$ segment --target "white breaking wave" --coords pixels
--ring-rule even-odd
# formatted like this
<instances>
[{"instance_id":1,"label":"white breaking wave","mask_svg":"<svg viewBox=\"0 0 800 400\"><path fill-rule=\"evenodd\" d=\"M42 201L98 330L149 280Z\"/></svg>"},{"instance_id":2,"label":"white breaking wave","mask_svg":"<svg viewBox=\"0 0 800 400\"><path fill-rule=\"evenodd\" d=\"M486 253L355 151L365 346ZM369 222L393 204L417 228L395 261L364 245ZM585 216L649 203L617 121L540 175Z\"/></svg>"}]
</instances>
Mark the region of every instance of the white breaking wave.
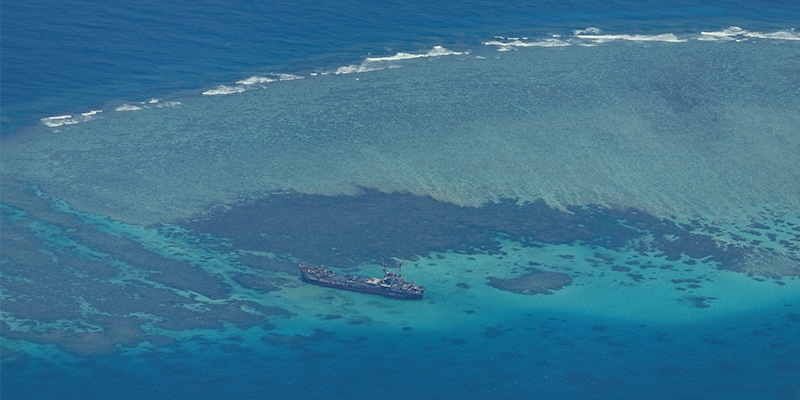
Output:
<instances>
[{"instance_id":1,"label":"white breaking wave","mask_svg":"<svg viewBox=\"0 0 800 400\"><path fill-rule=\"evenodd\" d=\"M243 86L221 85L214 89L210 89L201 93L204 95L225 95L239 93L243 92L247 90L247 88Z\"/></svg>"},{"instance_id":2,"label":"white breaking wave","mask_svg":"<svg viewBox=\"0 0 800 400\"><path fill-rule=\"evenodd\" d=\"M254 76L235 82L240 85L253 85L266 84L279 81L285 81L303 79L304 77L299 75L284 73L280 74L274 74L274 77L262 76Z\"/></svg>"},{"instance_id":3,"label":"white breaking wave","mask_svg":"<svg viewBox=\"0 0 800 400\"><path fill-rule=\"evenodd\" d=\"M535 41L527 41L516 38L512 39L507 37L506 41L498 40L483 42L484 45L495 46L499 46L499 51L507 51L516 47L557 47L572 46L569 42L556 38L547 39Z\"/></svg>"},{"instance_id":4,"label":"white breaking wave","mask_svg":"<svg viewBox=\"0 0 800 400\"><path fill-rule=\"evenodd\" d=\"M599 28L593 27L574 31L572 36L567 38L563 38L559 35L554 35L550 38L544 39L528 40L528 38L507 38L500 36L495 37L496 40L481 43L488 46L497 46L499 51L508 51L514 48L533 47L563 47L575 45L582 46L590 46L602 43L620 40L642 42L670 42L677 43L689 41L686 39L680 38L675 35L670 33L650 35L632 34L603 34Z\"/></svg>"},{"instance_id":5,"label":"white breaking wave","mask_svg":"<svg viewBox=\"0 0 800 400\"><path fill-rule=\"evenodd\" d=\"M78 115L63 115L41 118L40 121L45 125L52 128L58 127L66 125L71 125L86 122L91 120L95 118L95 116L102 112L102 110L90 110L92 111L85 112Z\"/></svg>"},{"instance_id":6,"label":"white breaking wave","mask_svg":"<svg viewBox=\"0 0 800 400\"><path fill-rule=\"evenodd\" d=\"M261 85L267 84L280 81L285 81L303 79L304 77L299 75L284 73L280 74L272 74L272 77L266 76L252 76L248 78L237 81L236 84L248 86ZM262 88L265 86L261 86Z\"/></svg>"},{"instance_id":7,"label":"white breaking wave","mask_svg":"<svg viewBox=\"0 0 800 400\"><path fill-rule=\"evenodd\" d=\"M345 74L356 73L360 73L381 70L389 67L387 66L383 66L373 65L368 63L364 63L359 65L353 65L343 66L336 69L333 73L338 75ZM323 73L324 75L329 73Z\"/></svg>"},{"instance_id":8,"label":"white breaking wave","mask_svg":"<svg viewBox=\"0 0 800 400\"><path fill-rule=\"evenodd\" d=\"M769 33L764 33L754 32L749 34L749 36L756 38L772 39L777 40L785 40L800 41L800 34L793 29L789 29L785 30Z\"/></svg>"},{"instance_id":9,"label":"white breaking wave","mask_svg":"<svg viewBox=\"0 0 800 400\"><path fill-rule=\"evenodd\" d=\"M53 128L87 122L96 118L104 110L92 110L76 115L62 115L42 118L40 121L46 126ZM137 111L154 107L158 108L175 107L183 104L177 101L164 101L155 98L147 101L133 104L126 103L116 107L113 111L124 112Z\"/></svg>"},{"instance_id":10,"label":"white breaking wave","mask_svg":"<svg viewBox=\"0 0 800 400\"><path fill-rule=\"evenodd\" d=\"M515 48L530 47L559 47L575 45L580 46L592 46L608 42L619 41L684 43L691 40L710 41L743 41L751 39L762 39L800 41L800 34L794 28L772 32L753 32L738 27L732 26L719 31L703 31L698 34L688 34L679 36L673 33L651 34L605 34L600 28L590 27L583 29L575 30L571 37L563 38L559 35L555 35L547 39L536 39L496 36L494 40L483 42L483 45L498 47L498 51L508 51Z\"/></svg>"},{"instance_id":11,"label":"white breaking wave","mask_svg":"<svg viewBox=\"0 0 800 400\"><path fill-rule=\"evenodd\" d=\"M278 79L281 81L295 80L302 79L305 77L293 74L291 74L284 73L278 75Z\"/></svg>"},{"instance_id":12,"label":"white breaking wave","mask_svg":"<svg viewBox=\"0 0 800 400\"><path fill-rule=\"evenodd\" d=\"M360 65L350 65L337 68L332 74L343 74L358 73L398 67L397 65L390 65L386 62L397 61L420 58L467 54L448 49L442 46L435 46L430 50L423 53L398 53L393 56L368 58ZM240 93L270 83L281 81L288 81L304 79L304 77L296 74L282 73L273 75L275 77L255 75L235 82L235 85L225 84L220 85L215 88L203 91L202 95L210 96L215 95L226 95ZM146 104L154 105L159 108L183 105L179 102L161 102L161 99L154 98L136 105L127 103L115 108L115 111L136 111L149 108ZM49 126L57 126L76 123L84 121L76 121L70 116L58 116L42 121ZM325 75L330 73L321 73Z\"/></svg>"},{"instance_id":13,"label":"white breaking wave","mask_svg":"<svg viewBox=\"0 0 800 400\"><path fill-rule=\"evenodd\" d=\"M393 56L379 57L370 57L366 58L365 62L372 62L395 61L430 57L434 57L465 54L465 52L457 52L438 45L425 53L409 53L399 52Z\"/></svg>"},{"instance_id":14,"label":"white breaking wave","mask_svg":"<svg viewBox=\"0 0 800 400\"><path fill-rule=\"evenodd\" d=\"M137 111L145 109L158 108L164 108L181 106L183 103L176 101L163 101L163 99L154 98L144 102L140 102L133 104L126 103L122 105L115 108L114 111L122 112L131 111Z\"/></svg>"},{"instance_id":15,"label":"white breaking wave","mask_svg":"<svg viewBox=\"0 0 800 400\"><path fill-rule=\"evenodd\" d=\"M164 101L160 98L152 98L146 102L142 102L138 103L141 107L139 108L151 108L153 105L157 108L162 108L179 106L184 104L178 101Z\"/></svg>"},{"instance_id":16,"label":"white breaking wave","mask_svg":"<svg viewBox=\"0 0 800 400\"><path fill-rule=\"evenodd\" d=\"M277 81L278 79L260 76L253 76L246 79L240 80L236 82L237 84L246 85L264 84Z\"/></svg>"},{"instance_id":17,"label":"white breaking wave","mask_svg":"<svg viewBox=\"0 0 800 400\"><path fill-rule=\"evenodd\" d=\"M793 28L769 33L748 31L740 27L732 26L720 31L705 31L701 32L700 40L718 40L727 41L736 40L740 41L749 38L780 40L789 40L796 41L800 40L800 33L796 32Z\"/></svg>"},{"instance_id":18,"label":"white breaking wave","mask_svg":"<svg viewBox=\"0 0 800 400\"><path fill-rule=\"evenodd\" d=\"M589 40L602 43L603 42L620 40L633 41L645 41L668 42L674 42L676 43L689 41L686 39L680 39L675 34L669 33L652 35L632 34L617 34L613 35L609 34L602 34L602 31L598 28L594 27L590 27L582 30L576 30L574 33L574 37L581 39Z\"/></svg>"},{"instance_id":19,"label":"white breaking wave","mask_svg":"<svg viewBox=\"0 0 800 400\"><path fill-rule=\"evenodd\" d=\"M713 31L709 32L703 31L701 34L700 40L736 40L737 37L743 37L748 32L743 29L738 27L732 26L720 31Z\"/></svg>"},{"instance_id":20,"label":"white breaking wave","mask_svg":"<svg viewBox=\"0 0 800 400\"><path fill-rule=\"evenodd\" d=\"M79 122L74 120L72 115L59 115L61 116L56 116L41 118L41 122L50 127L56 127L64 125L74 124Z\"/></svg>"},{"instance_id":21,"label":"white breaking wave","mask_svg":"<svg viewBox=\"0 0 800 400\"><path fill-rule=\"evenodd\" d=\"M115 108L115 111L121 112L126 111L136 111L141 110L144 108L143 107L135 105L127 104L127 103Z\"/></svg>"},{"instance_id":22,"label":"white breaking wave","mask_svg":"<svg viewBox=\"0 0 800 400\"><path fill-rule=\"evenodd\" d=\"M174 107L184 104L178 101L168 101L166 102L159 102L156 106L157 108L161 108Z\"/></svg>"},{"instance_id":23,"label":"white breaking wave","mask_svg":"<svg viewBox=\"0 0 800 400\"><path fill-rule=\"evenodd\" d=\"M397 68L400 66L392 62L424 58L468 54L468 52L459 52L448 49L442 46L437 45L427 52L421 53L411 53L399 52L392 56L376 57L367 57L361 64L344 66L338 68L331 73L336 74L341 74L360 73L374 71L389 68ZM323 75L330 74L330 72L322 73Z\"/></svg>"}]
</instances>

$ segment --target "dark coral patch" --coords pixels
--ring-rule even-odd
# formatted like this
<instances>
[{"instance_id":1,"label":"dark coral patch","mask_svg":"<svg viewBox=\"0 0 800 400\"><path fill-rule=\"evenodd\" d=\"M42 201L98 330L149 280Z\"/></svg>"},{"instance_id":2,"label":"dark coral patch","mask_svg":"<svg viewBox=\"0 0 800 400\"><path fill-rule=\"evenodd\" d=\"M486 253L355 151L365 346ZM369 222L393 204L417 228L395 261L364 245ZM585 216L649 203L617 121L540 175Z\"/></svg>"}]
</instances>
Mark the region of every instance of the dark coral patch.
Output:
<instances>
[{"instance_id":1,"label":"dark coral patch","mask_svg":"<svg viewBox=\"0 0 800 400\"><path fill-rule=\"evenodd\" d=\"M641 282L645 280L645 277L641 274L632 273L627 275L634 281L637 282Z\"/></svg>"},{"instance_id":2,"label":"dark coral patch","mask_svg":"<svg viewBox=\"0 0 800 400\"><path fill-rule=\"evenodd\" d=\"M3 337L56 345L67 351L87 355L105 354L147 342L156 346L170 345L175 339L164 336L147 334L142 327L146 325L173 331L208 328L220 328L228 324L241 327L271 328L269 318L276 316L286 317L288 312L252 302L229 299L233 289L220 274L208 271L205 266L185 260L186 254L163 255L124 233L109 233L105 227L86 222L62 208L55 207L46 197L25 190L5 192L4 201L13 204L3 208L2 234L4 265L2 288L5 295L3 309L15 326L3 325ZM255 286L257 282L239 279L243 283ZM24 205L26 209L17 209L13 205Z\"/></svg>"},{"instance_id":3,"label":"dark coral patch","mask_svg":"<svg viewBox=\"0 0 800 400\"><path fill-rule=\"evenodd\" d=\"M84 225L82 229L70 233L71 237L80 242L90 244L93 249L104 253L117 260L121 260L138 269L146 271L148 279L176 289L195 292L212 299L225 299L231 292L233 288L226 284L221 276L210 274L198 265L176 258L168 258L145 248L142 244L122 236L114 235L96 230Z\"/></svg>"},{"instance_id":4,"label":"dark coral patch","mask_svg":"<svg viewBox=\"0 0 800 400\"><path fill-rule=\"evenodd\" d=\"M10 339L20 339L35 343L54 344L69 352L85 355L103 355L117 352L120 346L133 346L145 341L159 342L159 337L152 337L144 332L139 325L143 322L135 318L120 318L96 316L91 319L93 323L102 324L103 330L79 331L74 331L59 329L49 329L33 331L18 331L10 330L4 323L0 323L0 327L3 332L3 336Z\"/></svg>"},{"instance_id":5,"label":"dark coral patch","mask_svg":"<svg viewBox=\"0 0 800 400\"><path fill-rule=\"evenodd\" d=\"M552 208L542 201L523 203L507 200L475 207L462 207L430 198L406 193L384 193L366 188L357 196L329 196L286 193L270 195L231 207L219 207L199 219L179 221L179 225L197 233L220 238L234 248L263 251L341 268L379 260L388 254L411 258L450 251L468 254L500 254L500 245L496 238L501 236L532 247L545 243L560 244L580 242L610 249L627 248L632 243L637 243L635 250L643 254L660 254L671 261L681 260L689 266L697 265L699 259L719 262L722 268L734 268L750 250L746 248L721 245L707 234L717 228L699 223L680 224L633 209L620 209L595 206L570 207L566 210ZM613 264L616 260L603 254L595 254L593 259L596 264ZM562 259L573 259L574 255L565 254ZM246 264L260 260L241 260ZM648 240L637 240L647 235Z\"/></svg>"},{"instance_id":6,"label":"dark coral patch","mask_svg":"<svg viewBox=\"0 0 800 400\"><path fill-rule=\"evenodd\" d=\"M273 345L278 345L300 350L306 350L318 343L337 342L341 342L342 340L336 333L322 329L316 328L308 335L303 335L299 334L295 335L289 335L273 333L267 335L261 338L261 341Z\"/></svg>"},{"instance_id":7,"label":"dark coral patch","mask_svg":"<svg viewBox=\"0 0 800 400\"><path fill-rule=\"evenodd\" d=\"M709 303L713 301L719 299L715 297L695 296L687 296L684 300L696 308L707 308L711 306Z\"/></svg>"},{"instance_id":8,"label":"dark coral patch","mask_svg":"<svg viewBox=\"0 0 800 400\"><path fill-rule=\"evenodd\" d=\"M490 326L485 329L483 333L483 336L488 339L493 339L498 337L502 335L503 333L503 329L499 326Z\"/></svg>"},{"instance_id":9,"label":"dark coral patch","mask_svg":"<svg viewBox=\"0 0 800 400\"><path fill-rule=\"evenodd\" d=\"M241 273L232 275L233 280L240 285L245 288L266 292L280 290L283 285L286 281L286 279L278 278L273 278L261 275Z\"/></svg>"},{"instance_id":10,"label":"dark coral patch","mask_svg":"<svg viewBox=\"0 0 800 400\"><path fill-rule=\"evenodd\" d=\"M530 295L537 294L550 294L570 284L572 280L567 274L547 271L534 271L518 277L506 279L494 277L488 277L490 286L506 291L522 294Z\"/></svg>"},{"instance_id":11,"label":"dark coral patch","mask_svg":"<svg viewBox=\"0 0 800 400\"><path fill-rule=\"evenodd\" d=\"M232 207L221 207L202 218L178 222L182 226L196 232L224 238L235 247L252 250L267 250L280 254L288 254L310 262L342 267L379 260L387 254L397 254L410 258L437 252L483 253L498 254L500 246L495 239L499 233L528 245L540 243L569 243L577 240L606 247L619 247L641 234L639 230L620 224L601 207L577 207L568 211L551 208L542 201L520 205L509 200L476 207L463 207L426 197L403 193L388 194L366 189L359 196L331 196L288 194L273 195Z\"/></svg>"}]
</instances>

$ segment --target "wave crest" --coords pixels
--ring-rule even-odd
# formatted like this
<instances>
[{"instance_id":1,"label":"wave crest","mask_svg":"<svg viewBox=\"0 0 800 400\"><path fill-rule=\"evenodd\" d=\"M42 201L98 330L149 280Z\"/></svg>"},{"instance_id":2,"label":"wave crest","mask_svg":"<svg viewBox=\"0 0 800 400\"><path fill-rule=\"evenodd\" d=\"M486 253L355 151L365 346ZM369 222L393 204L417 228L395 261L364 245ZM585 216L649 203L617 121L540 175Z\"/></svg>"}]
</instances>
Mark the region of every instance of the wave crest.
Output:
<instances>
[{"instance_id":1,"label":"wave crest","mask_svg":"<svg viewBox=\"0 0 800 400\"><path fill-rule=\"evenodd\" d=\"M49 127L54 128L66 125L71 125L90 121L95 118L98 114L102 113L102 110L90 110L92 111L85 112L78 115L70 115L72 114L55 116L41 118L40 120L44 125Z\"/></svg>"},{"instance_id":2,"label":"wave crest","mask_svg":"<svg viewBox=\"0 0 800 400\"><path fill-rule=\"evenodd\" d=\"M214 89L210 89L202 92L203 95L225 95L239 93L246 91L247 89L246 87L238 85L220 85Z\"/></svg>"},{"instance_id":3,"label":"wave crest","mask_svg":"<svg viewBox=\"0 0 800 400\"><path fill-rule=\"evenodd\" d=\"M720 31L705 31L701 32L700 40L714 40L729 41L734 40L738 41L747 40L748 38L797 41L800 40L800 33L796 32L794 28L772 32L752 32L736 26L731 26Z\"/></svg>"},{"instance_id":4,"label":"wave crest","mask_svg":"<svg viewBox=\"0 0 800 400\"><path fill-rule=\"evenodd\" d=\"M460 52L448 49L442 46L438 45L425 52L419 53L413 53L399 52L392 56L374 57L367 57L361 64L357 64L338 67L332 74L341 74L360 73L399 67L395 62L402 61L425 58L437 57L468 54L468 52Z\"/></svg>"},{"instance_id":5,"label":"wave crest","mask_svg":"<svg viewBox=\"0 0 800 400\"><path fill-rule=\"evenodd\" d=\"M411 53L399 52L392 56L378 57L369 57L365 59L365 62L374 62L395 61L412 59L456 55L466 54L466 52L459 52L451 50L439 45L437 45L430 50L424 53Z\"/></svg>"},{"instance_id":6,"label":"wave crest","mask_svg":"<svg viewBox=\"0 0 800 400\"><path fill-rule=\"evenodd\" d=\"M592 46L608 42L619 41L680 43L694 40L709 41L744 41L752 39L786 40L793 41L800 41L800 34L792 28L773 32L759 32L749 31L739 27L733 26L717 31L702 31L698 34L690 34L680 35L672 33L648 34L606 34L598 27L589 27L573 31L572 35L565 38L555 34L551 38L545 39L511 38L499 36L495 37L495 40L483 42L483 45L498 47L498 51L508 51L515 48L526 47L558 47L575 45L584 46Z\"/></svg>"},{"instance_id":7,"label":"wave crest","mask_svg":"<svg viewBox=\"0 0 800 400\"><path fill-rule=\"evenodd\" d=\"M237 84L246 85L264 84L277 81L278 79L260 76L253 76L236 82Z\"/></svg>"}]
</instances>

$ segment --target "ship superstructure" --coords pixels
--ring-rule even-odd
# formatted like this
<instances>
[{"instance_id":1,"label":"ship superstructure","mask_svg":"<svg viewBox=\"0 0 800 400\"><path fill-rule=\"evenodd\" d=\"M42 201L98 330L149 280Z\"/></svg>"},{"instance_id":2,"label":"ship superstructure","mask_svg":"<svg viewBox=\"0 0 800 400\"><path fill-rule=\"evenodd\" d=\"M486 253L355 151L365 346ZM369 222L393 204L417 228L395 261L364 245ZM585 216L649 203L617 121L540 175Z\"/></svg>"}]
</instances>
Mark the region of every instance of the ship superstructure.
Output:
<instances>
[{"instance_id":1,"label":"ship superstructure","mask_svg":"<svg viewBox=\"0 0 800 400\"><path fill-rule=\"evenodd\" d=\"M425 288L405 279L400 273L402 263L398 262L394 271L390 270L383 264L384 278L372 277L361 277L353 275L338 273L323 267L313 267L305 263L300 263L299 268L304 281L313 284L359 292L375 294L389 297L405 299L419 299L423 298Z\"/></svg>"}]
</instances>

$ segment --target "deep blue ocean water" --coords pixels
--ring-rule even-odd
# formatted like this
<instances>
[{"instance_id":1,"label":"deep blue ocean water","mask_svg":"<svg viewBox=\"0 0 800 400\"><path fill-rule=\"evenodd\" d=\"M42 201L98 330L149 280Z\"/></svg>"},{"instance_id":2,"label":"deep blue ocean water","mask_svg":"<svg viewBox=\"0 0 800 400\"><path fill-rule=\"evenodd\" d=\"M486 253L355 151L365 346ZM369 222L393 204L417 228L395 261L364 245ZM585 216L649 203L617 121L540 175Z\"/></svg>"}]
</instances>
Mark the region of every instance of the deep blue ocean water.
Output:
<instances>
[{"instance_id":1,"label":"deep blue ocean water","mask_svg":"<svg viewBox=\"0 0 800 400\"><path fill-rule=\"evenodd\" d=\"M715 248L702 240L701 229L724 238L729 225L692 227L624 216L532 213L537 218L555 221L538 227L518 226L500 211L479 217L422 201L378 206L353 202L339 209L316 197L297 201L322 210L318 214L275 201L242 217L228 214L204 225L182 220L118 222L114 218L136 214L123 205L86 203L80 212L47 194L49 189L74 199L124 187L153 188L142 197L165 196L186 179L148 173L145 185L122 177L120 186L92 181L91 164L76 178L66 171L60 181L22 177L18 183L3 165L2 340L0 395L3 399L127 398L440 399L518 398L599 399L800 399L800 318L797 276L759 276L757 271L718 272L728 258L798 269L798 210L770 215L730 234L732 243L757 246L751 255L739 256L736 246ZM598 26L604 33L627 35L696 35L737 26L752 32L791 32L800 26L800 3L793 1L549 1L539 2L450 1L268 2L50 2L3 2L0 29L0 108L3 140L13 140L15 160L31 136L45 133L41 118L103 109L106 115L121 104L167 104L172 100L191 103L201 92L251 76L306 75L360 63L365 57L424 52L438 45L459 53L473 52L496 38L570 36L575 30ZM420 258L406 273L430 288L422 304L330 293L289 280L297 257L346 269L389 251L388 256ZM514 272L537 263L556 266L577 282L554 295L522 296L480 285L486 278L460 275L491 273L496 265ZM59 131L54 130L51 170L70 167L71 142L59 153ZM775 74L788 76L781 99L797 100L796 68L785 62ZM74 131L96 139L124 124L113 118L92 133L90 120ZM248 218L261 212L270 223L292 227L265 232L249 229ZM176 142L143 143L171 154L197 144ZM404 231L409 215L439 236ZM289 311L257 320L259 306L275 306ZM797 56L794 38L768 50ZM97 154L115 145L98 140L84 143ZM246 162L249 158L222 152L222 163ZM162 310L187 298L199 301L166 313ZM172 167L172 159L153 157L146 164ZM146 340L126 319L149 326ZM287 126L308 126L282 110ZM752 92L774 90L768 83L755 82ZM328 136L301 143L311 151ZM266 282L251 277L253 269L276 280ZM204 131L188 120L177 130ZM679 67L691 71L691 56L683 56ZM271 300L248 302L274 295L274 284L285 288ZM646 250L613 244L628 239ZM191 200L169 209L196 209ZM728 63L724 52L715 47L714 58ZM344 85L341 98L360 91ZM684 296L703 285L711 292ZM515 244L495 249L508 235ZM653 58L668 53L654 44ZM305 86L297 92L317 102ZM353 233L342 220L365 229ZM201 317L181 313L201 307ZM228 299L234 308L213 308ZM212 167L195 175L214 175ZM635 60L648 59L640 49ZM441 124L458 125L458 117Z\"/></svg>"}]
</instances>

